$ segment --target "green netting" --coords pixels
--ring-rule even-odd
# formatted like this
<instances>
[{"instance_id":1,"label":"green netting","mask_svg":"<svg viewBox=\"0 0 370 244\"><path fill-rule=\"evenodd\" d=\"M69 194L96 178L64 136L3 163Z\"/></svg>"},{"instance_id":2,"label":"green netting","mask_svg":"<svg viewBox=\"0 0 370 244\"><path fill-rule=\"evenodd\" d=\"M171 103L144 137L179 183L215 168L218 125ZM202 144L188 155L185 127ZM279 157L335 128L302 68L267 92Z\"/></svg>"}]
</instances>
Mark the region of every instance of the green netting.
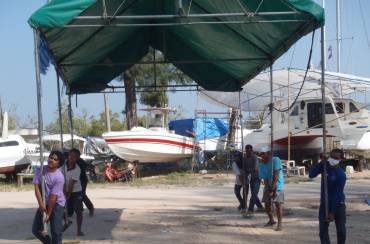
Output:
<instances>
[{"instance_id":1,"label":"green netting","mask_svg":"<svg viewBox=\"0 0 370 244\"><path fill-rule=\"evenodd\" d=\"M103 16L102 1L82 0L53 0L31 16L29 23L33 28L38 29L48 45L50 55L52 56L63 79L73 93L84 93L100 91L113 79L143 57L151 46L163 52L167 60L172 62L204 88L210 90L237 91L247 82L279 57L301 37L322 25L324 21L324 12L322 8L310 0L240 0L244 8L235 0L183 0L184 11L188 12L191 1L190 14L238 13L245 11L250 12L296 12L300 15L276 15L247 17L243 16L205 18L207 17L191 17L164 19L74 19L78 16ZM177 0L126 0L121 6L122 0L111 0L106 2L108 16L170 14L178 14ZM121 24L141 24L139 23L174 24L173 26L115 26ZM216 22L220 24L190 24L196 22L210 22ZM86 25L82 27L71 27L71 25ZM234 21L234 23L221 23L226 21Z\"/></svg>"}]
</instances>

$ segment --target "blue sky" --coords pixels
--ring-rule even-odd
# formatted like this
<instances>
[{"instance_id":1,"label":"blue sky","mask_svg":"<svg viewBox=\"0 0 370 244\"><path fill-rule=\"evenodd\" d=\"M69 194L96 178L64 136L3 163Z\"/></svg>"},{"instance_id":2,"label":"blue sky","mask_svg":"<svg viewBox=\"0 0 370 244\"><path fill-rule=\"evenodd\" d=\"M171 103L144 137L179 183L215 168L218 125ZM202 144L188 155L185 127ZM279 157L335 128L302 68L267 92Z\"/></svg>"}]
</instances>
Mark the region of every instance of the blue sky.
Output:
<instances>
[{"instance_id":1,"label":"blue sky","mask_svg":"<svg viewBox=\"0 0 370 244\"><path fill-rule=\"evenodd\" d=\"M35 75L33 50L34 45L32 31L26 21L32 13L44 4L47 0L16 0L10 1L0 0L0 96L3 108L7 110L16 111L21 123L25 121L28 116L36 117L37 113ZM362 19L358 0L342 0L342 35L344 39L342 46L342 72L361 76L370 77L370 47L365 33L370 34L370 19L367 15L370 11L370 0L361 0L365 20ZM55 73L51 71L46 76L42 76L43 90L43 113L45 125L56 118L57 98ZM274 64L274 68L288 67L292 61L292 67L302 68L306 66L311 36L309 34L301 40ZM195 109L201 109L205 108L215 111L226 111L226 108L217 108L206 103L197 102L196 92L178 92L170 94L169 106L176 106L182 105L185 109L185 116L192 117ZM328 70L336 71L335 57L336 53L335 38L335 0L326 0L327 10L327 42L328 46L332 45L333 56L328 63ZM84 109L90 114L97 114L104 109L103 94L78 95L78 107L73 109L78 115ZM115 112L122 111L125 103L123 94L111 94L109 98L110 107ZM320 32L316 31L313 60L313 64L317 67L320 61L319 46ZM363 21L367 28L365 32Z\"/></svg>"}]
</instances>

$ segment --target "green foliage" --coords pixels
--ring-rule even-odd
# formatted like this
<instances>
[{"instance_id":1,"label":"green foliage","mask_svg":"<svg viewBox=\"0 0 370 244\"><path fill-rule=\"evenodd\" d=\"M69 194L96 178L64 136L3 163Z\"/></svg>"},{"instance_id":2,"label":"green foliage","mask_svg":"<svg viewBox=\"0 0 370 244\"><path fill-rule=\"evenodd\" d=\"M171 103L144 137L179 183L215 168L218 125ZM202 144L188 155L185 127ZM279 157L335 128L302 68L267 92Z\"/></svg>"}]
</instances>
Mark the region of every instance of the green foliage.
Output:
<instances>
[{"instance_id":1,"label":"green foliage","mask_svg":"<svg viewBox=\"0 0 370 244\"><path fill-rule=\"evenodd\" d=\"M105 118L105 113L101 112L98 116L89 116L85 109L80 115L74 115L73 119L74 133L81 136L100 136L106 131ZM119 131L124 129L123 122L120 118L120 113L114 113L110 110L110 115L111 131ZM67 104L63 101L62 108L62 113L63 133L70 133L69 126L68 113ZM46 126L46 130L50 133L60 133L59 114L57 109L56 113L57 119L53 122Z\"/></svg>"},{"instance_id":2,"label":"green foliage","mask_svg":"<svg viewBox=\"0 0 370 244\"><path fill-rule=\"evenodd\" d=\"M191 79L173 65L171 64L156 63L155 65L141 64L137 64L132 67L128 72L134 79L139 87L141 87L140 100L141 104L148 105L154 107L163 107L168 104L167 90L166 86L170 85L179 84L188 84L193 83ZM154 51L155 53L155 61L164 61L164 55L159 51L155 51L151 47L147 55L143 57L141 61L145 62L149 62L154 61ZM157 91L153 91L155 86L157 87Z\"/></svg>"}]
</instances>

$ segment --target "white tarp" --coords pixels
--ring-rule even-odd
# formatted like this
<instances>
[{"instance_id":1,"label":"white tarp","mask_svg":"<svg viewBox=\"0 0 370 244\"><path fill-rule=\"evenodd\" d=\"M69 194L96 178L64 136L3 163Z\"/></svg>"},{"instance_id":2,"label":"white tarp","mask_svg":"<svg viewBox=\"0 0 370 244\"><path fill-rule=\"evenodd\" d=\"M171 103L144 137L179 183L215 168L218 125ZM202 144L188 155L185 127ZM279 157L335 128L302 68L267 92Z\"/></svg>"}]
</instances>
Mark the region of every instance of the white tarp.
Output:
<instances>
[{"instance_id":1,"label":"white tarp","mask_svg":"<svg viewBox=\"0 0 370 244\"><path fill-rule=\"evenodd\" d=\"M270 72L263 72L246 84L240 94L241 99L242 110L251 112L256 111L262 111L270 102ZM370 90L370 79L351 75L331 72L325 72L326 94L332 97L349 97L357 92L365 92ZM289 68L291 69L281 69L273 71L273 85L274 101L288 100L288 83L289 85L289 98L291 103L295 99L301 87L305 74L305 70ZM239 107L239 92L217 92L203 90L199 92L200 98L219 105L223 105L229 107ZM303 87L299 98L313 98L321 97L321 70L309 70Z\"/></svg>"}]
</instances>

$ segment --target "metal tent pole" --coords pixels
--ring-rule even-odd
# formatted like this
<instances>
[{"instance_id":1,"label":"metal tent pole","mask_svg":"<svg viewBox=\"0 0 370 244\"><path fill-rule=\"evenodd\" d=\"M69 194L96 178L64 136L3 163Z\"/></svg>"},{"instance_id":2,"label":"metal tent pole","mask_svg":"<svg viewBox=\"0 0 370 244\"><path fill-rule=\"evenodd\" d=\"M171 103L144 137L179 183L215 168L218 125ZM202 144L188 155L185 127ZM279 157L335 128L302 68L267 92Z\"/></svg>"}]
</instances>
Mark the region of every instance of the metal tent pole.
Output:
<instances>
[{"instance_id":1,"label":"metal tent pole","mask_svg":"<svg viewBox=\"0 0 370 244\"><path fill-rule=\"evenodd\" d=\"M241 103L241 93L239 90L239 98L238 96L239 102L239 117L241 129L241 150L243 157L244 155L244 147L243 130L243 125ZM242 156L243 179L244 179L242 183L243 183L243 195L244 205L246 209L247 207L247 197L246 180L246 168L245 161Z\"/></svg>"},{"instance_id":2,"label":"metal tent pole","mask_svg":"<svg viewBox=\"0 0 370 244\"><path fill-rule=\"evenodd\" d=\"M325 26L322 26L321 29L321 84L322 106L322 130L323 154L324 158L326 155L326 119L325 102L326 104L325 97L325 80L326 58L326 47L325 43L326 39L325 34ZM327 171L327 164L325 159L323 166L323 179L324 187L325 213L325 217L328 218L329 211L328 206L328 192ZM325 11L325 0L322 1L322 6Z\"/></svg>"},{"instance_id":3,"label":"metal tent pole","mask_svg":"<svg viewBox=\"0 0 370 244\"><path fill-rule=\"evenodd\" d=\"M38 132L39 136L40 154L40 163L41 169L40 167L41 175L41 185L42 199L44 206L46 206L45 191L45 178L44 171L43 150L43 126L42 107L42 103L41 99L42 95L42 90L41 92L42 86L41 81L39 61L39 45L40 41L39 36L39 32L35 30L34 31L34 43L35 47L34 47L35 69L36 78L37 98L38 120ZM48 233L48 226L45 222L44 225L44 232ZM45 217L45 213L43 213L44 218Z\"/></svg>"},{"instance_id":4,"label":"metal tent pole","mask_svg":"<svg viewBox=\"0 0 370 244\"><path fill-rule=\"evenodd\" d=\"M70 127L71 141L71 147L74 148L74 144L73 137L74 133L73 122L72 105L71 104L71 96L69 93L68 98L68 114Z\"/></svg>"},{"instance_id":5,"label":"metal tent pole","mask_svg":"<svg viewBox=\"0 0 370 244\"><path fill-rule=\"evenodd\" d=\"M64 148L63 133L63 127L62 110L61 102L60 87L60 77L58 72L56 69L57 77L57 83L58 101L58 108L59 116L60 134L61 146L61 150L62 152Z\"/></svg>"},{"instance_id":6,"label":"metal tent pole","mask_svg":"<svg viewBox=\"0 0 370 244\"><path fill-rule=\"evenodd\" d=\"M273 124L273 105L274 107L273 100L273 66L271 61L270 72L270 147L271 155L272 157L274 153L273 142L274 139L273 134L274 129Z\"/></svg>"},{"instance_id":7,"label":"metal tent pole","mask_svg":"<svg viewBox=\"0 0 370 244\"><path fill-rule=\"evenodd\" d=\"M288 158L288 163L289 163L291 156L291 140L290 123L290 109L287 110L288 133L288 155L287 160ZM289 109L290 108L290 72L290 68L288 68L288 99L288 106Z\"/></svg>"}]
</instances>

